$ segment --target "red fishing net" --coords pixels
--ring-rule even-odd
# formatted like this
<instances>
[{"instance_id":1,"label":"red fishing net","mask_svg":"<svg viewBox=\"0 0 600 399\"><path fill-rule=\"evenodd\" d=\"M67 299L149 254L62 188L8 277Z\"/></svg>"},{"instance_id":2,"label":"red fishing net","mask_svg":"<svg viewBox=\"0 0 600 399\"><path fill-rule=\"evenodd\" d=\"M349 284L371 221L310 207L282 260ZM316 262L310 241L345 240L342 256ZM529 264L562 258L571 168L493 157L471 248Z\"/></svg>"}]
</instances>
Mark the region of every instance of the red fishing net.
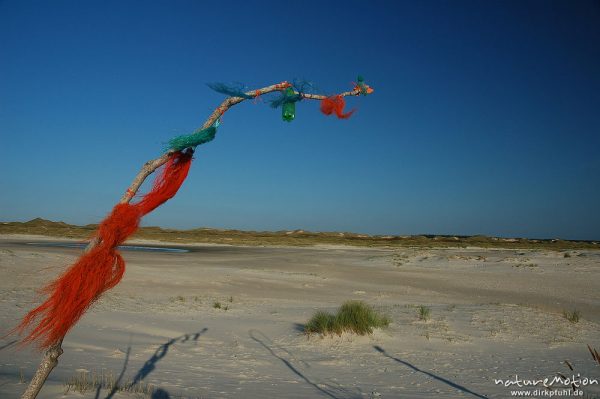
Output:
<instances>
[{"instance_id":1,"label":"red fishing net","mask_svg":"<svg viewBox=\"0 0 600 399\"><path fill-rule=\"evenodd\" d=\"M109 216L101 222L97 235L98 244L84 254L56 280L51 283L41 291L48 296L43 303L29 312L23 319L17 328L20 333L37 323L22 342L38 341L40 348L46 348L61 340L91 305L102 293L118 284L125 272L125 262L116 248L138 229L141 218L174 196L187 176L191 163L193 151L189 151L173 153L156 177L152 190L144 196L135 204L119 204L115 206Z\"/></svg>"}]
</instances>

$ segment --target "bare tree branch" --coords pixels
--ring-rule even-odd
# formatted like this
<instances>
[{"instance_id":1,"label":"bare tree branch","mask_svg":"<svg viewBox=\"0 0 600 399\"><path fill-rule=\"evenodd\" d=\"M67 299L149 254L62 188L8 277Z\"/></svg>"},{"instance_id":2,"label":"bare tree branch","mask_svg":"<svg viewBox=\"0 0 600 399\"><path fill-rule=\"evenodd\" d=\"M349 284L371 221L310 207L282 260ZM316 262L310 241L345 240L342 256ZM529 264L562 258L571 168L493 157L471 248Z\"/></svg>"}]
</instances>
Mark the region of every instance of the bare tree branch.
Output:
<instances>
[{"instance_id":1,"label":"bare tree branch","mask_svg":"<svg viewBox=\"0 0 600 399\"><path fill-rule=\"evenodd\" d=\"M46 350L35 374L21 398L22 399L35 399L52 370L58 363L59 356L63 353L61 340ZM157 158L146 162L124 194L120 199L120 203L127 203L132 200L147 177L168 161L170 154L174 151L169 151ZM227 111L233 106L246 100L245 98L237 97L228 97L216 108L200 129L205 129L211 126ZM244 93L252 98L256 98L262 95L276 91L280 91L292 86L288 81L279 83ZM320 100L329 97L325 95L294 92L300 95L305 99ZM340 96L357 96L361 94L360 88L355 88L354 90L341 93ZM90 242L86 248L86 252L98 245L99 240L96 236Z\"/></svg>"},{"instance_id":2,"label":"bare tree branch","mask_svg":"<svg viewBox=\"0 0 600 399\"><path fill-rule=\"evenodd\" d=\"M64 352L61 346L62 340L45 350L46 351L35 374L29 384L26 390L21 397L21 399L35 399L52 370L58 363L58 357Z\"/></svg>"},{"instance_id":3,"label":"bare tree branch","mask_svg":"<svg viewBox=\"0 0 600 399\"><path fill-rule=\"evenodd\" d=\"M135 196L140 187L148 176L161 166L167 162L170 152L168 152L153 160L146 162L140 171L122 197L119 203L127 203ZM245 98L239 97L228 97L216 108L200 129L205 129L211 126L228 110L233 106L246 100ZM244 93L255 98L261 95L282 90L292 85L288 81L283 82ZM324 95L301 93L295 92L295 94L300 94L304 99L321 100L328 97ZM342 96L356 96L361 94L359 88L339 94Z\"/></svg>"}]
</instances>

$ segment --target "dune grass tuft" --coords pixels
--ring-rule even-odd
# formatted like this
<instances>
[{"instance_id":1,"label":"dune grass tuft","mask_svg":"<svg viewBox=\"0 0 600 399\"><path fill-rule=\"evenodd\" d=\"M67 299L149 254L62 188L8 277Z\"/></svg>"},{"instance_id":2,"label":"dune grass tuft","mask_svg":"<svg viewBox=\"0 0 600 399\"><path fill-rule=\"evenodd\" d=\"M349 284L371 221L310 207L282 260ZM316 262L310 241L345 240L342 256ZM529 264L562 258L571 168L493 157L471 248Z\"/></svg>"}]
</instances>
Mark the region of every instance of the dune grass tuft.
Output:
<instances>
[{"instance_id":1,"label":"dune grass tuft","mask_svg":"<svg viewBox=\"0 0 600 399\"><path fill-rule=\"evenodd\" d=\"M565 311L563 312L563 316L569 321L572 323L578 323L581 317L581 313L577 310L576 309L571 312L567 311Z\"/></svg>"},{"instance_id":2,"label":"dune grass tuft","mask_svg":"<svg viewBox=\"0 0 600 399\"><path fill-rule=\"evenodd\" d=\"M426 321L428 321L430 317L431 313L431 309L428 306L420 305L417 309L419 320Z\"/></svg>"},{"instance_id":3,"label":"dune grass tuft","mask_svg":"<svg viewBox=\"0 0 600 399\"><path fill-rule=\"evenodd\" d=\"M387 327L390 322L389 318L380 314L369 305L361 301L347 301L340 307L335 315L324 311L319 311L315 313L305 326L304 330L306 334L335 334L340 335L344 332L351 332L360 335L372 334L374 328L380 328Z\"/></svg>"}]
</instances>

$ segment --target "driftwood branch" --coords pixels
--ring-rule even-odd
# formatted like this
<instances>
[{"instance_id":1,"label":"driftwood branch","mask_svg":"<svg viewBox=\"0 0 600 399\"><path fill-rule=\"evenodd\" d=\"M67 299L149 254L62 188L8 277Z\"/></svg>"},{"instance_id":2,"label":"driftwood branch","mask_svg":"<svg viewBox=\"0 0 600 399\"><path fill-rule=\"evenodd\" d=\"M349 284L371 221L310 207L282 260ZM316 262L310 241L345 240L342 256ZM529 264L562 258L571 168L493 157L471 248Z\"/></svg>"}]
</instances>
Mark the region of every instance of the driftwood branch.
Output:
<instances>
[{"instance_id":1,"label":"driftwood branch","mask_svg":"<svg viewBox=\"0 0 600 399\"><path fill-rule=\"evenodd\" d=\"M131 184L121 198L120 203L127 203L135 196L140 187L148 176L161 166L167 162L170 152L168 152L155 159L146 162ZM245 98L239 97L228 97L212 113L200 129L205 129L211 126L228 110L233 106L246 100ZM292 85L288 82L283 82L245 93L247 95L256 98L262 95L276 91L280 91ZM327 98L325 95L302 93L295 92L295 94L301 94L304 99L321 100ZM356 96L361 94L360 89L344 92L339 95L343 96Z\"/></svg>"},{"instance_id":2,"label":"driftwood branch","mask_svg":"<svg viewBox=\"0 0 600 399\"><path fill-rule=\"evenodd\" d=\"M61 340L46 350L42 360L36 371L26 390L21 397L23 399L34 399L37 395L53 369L58 363L58 358L63 352L61 345L63 340Z\"/></svg>"},{"instance_id":3,"label":"driftwood branch","mask_svg":"<svg viewBox=\"0 0 600 399\"><path fill-rule=\"evenodd\" d=\"M47 349L35 373L26 390L21 397L21 399L35 399L52 370L58 363L58 358L63 353L62 340ZM169 151L157 158L146 162L131 184L121 198L119 203L127 203L132 200L147 177L167 162L172 151ZM246 100L246 98L238 97L228 97L216 108L199 130L207 128L211 126L228 110L233 106ZM252 98L256 98L262 95L276 91L280 91L292 86L289 82L285 81L280 83L247 92L246 95ZM324 95L294 92L300 94L304 99L317 100L321 100L329 97ZM340 96L357 96L362 93L358 87L353 90L341 93ZM91 240L86 249L86 253L100 242L97 237Z\"/></svg>"}]
</instances>

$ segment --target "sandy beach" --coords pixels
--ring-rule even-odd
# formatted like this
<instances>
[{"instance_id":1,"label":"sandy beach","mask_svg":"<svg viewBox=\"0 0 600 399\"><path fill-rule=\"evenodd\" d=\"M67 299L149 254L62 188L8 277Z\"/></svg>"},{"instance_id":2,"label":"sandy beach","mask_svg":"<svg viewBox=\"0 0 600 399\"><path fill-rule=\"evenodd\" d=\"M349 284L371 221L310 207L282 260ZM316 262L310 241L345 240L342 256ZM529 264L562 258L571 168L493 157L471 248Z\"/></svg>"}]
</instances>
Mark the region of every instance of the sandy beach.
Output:
<instances>
[{"instance_id":1,"label":"sandy beach","mask_svg":"<svg viewBox=\"0 0 600 399\"><path fill-rule=\"evenodd\" d=\"M86 314L64 340L64 354L38 398L106 398L109 390L67 391L65 382L81 373L111 373L125 381L152 385L155 398L462 398L509 398L513 389L494 380L553 378L558 373L572 375L564 361L568 360L581 376L600 379L600 366L594 363L585 345L600 348L600 252L581 250L564 251L461 248L426 248L378 249L324 246L310 247L251 247L201 244L181 247L189 252L123 251L128 266L124 279ZM76 259L81 249L44 245L60 239L7 235L0 237L0 322L5 335L37 301L36 291ZM391 318L390 326L369 336L307 337L302 328L316 310L333 311L349 299L363 300ZM15 335L0 339L0 398L18 398L39 362L40 353L30 348L18 350ZM564 317L563 312L578 310L582 318L575 324ZM416 308L422 305L430 308L430 319L421 321ZM118 391L113 398L144 397L141 393ZM596 385L583 388L586 393L600 395ZM158 243L135 243L150 246Z\"/></svg>"}]
</instances>

